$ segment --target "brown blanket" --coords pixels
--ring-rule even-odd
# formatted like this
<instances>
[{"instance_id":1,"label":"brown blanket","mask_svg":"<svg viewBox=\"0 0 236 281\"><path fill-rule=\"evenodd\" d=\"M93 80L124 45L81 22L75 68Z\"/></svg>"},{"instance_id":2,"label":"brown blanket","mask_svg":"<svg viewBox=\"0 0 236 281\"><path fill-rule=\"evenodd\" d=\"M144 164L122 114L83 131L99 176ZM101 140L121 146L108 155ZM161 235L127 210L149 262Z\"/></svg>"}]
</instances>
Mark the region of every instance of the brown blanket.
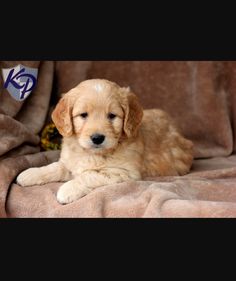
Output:
<instances>
[{"instance_id":1,"label":"brown blanket","mask_svg":"<svg viewBox=\"0 0 236 281\"><path fill-rule=\"evenodd\" d=\"M37 87L25 102L16 102L4 89L0 78L0 217L236 217L236 155L232 155L236 150L235 138L236 104L236 75L236 63L232 62L55 62L21 62L25 65L39 68L39 75ZM158 107L168 111L176 121L185 136L191 139L195 145L195 160L191 173L183 177L148 178L144 181L100 187L85 197L69 205L60 205L56 200L55 194L58 188L63 183L53 183L42 186L38 186L23 188L14 183L15 177L23 170L29 167L45 165L57 160L59 156L59 151L39 152L39 139L38 134L42 128L46 119L52 90L52 85L54 72L56 72L58 93L63 93L84 79L97 77L113 80L122 85L129 85L140 98L145 108ZM0 68L9 67L19 62L1 62Z\"/></svg>"}]
</instances>

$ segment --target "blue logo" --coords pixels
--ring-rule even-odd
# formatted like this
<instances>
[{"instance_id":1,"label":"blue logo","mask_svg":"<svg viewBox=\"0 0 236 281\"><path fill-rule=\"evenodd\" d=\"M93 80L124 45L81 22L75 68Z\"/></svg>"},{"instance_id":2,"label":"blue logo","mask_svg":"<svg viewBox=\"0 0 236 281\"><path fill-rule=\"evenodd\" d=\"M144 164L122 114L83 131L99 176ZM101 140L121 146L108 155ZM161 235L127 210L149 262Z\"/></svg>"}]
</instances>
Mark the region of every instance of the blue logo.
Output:
<instances>
[{"instance_id":1,"label":"blue logo","mask_svg":"<svg viewBox=\"0 0 236 281\"><path fill-rule=\"evenodd\" d=\"M4 88L6 88L12 97L18 101L22 101L26 99L30 94L35 87L37 81L38 69L34 68L27 67L20 64L12 68L10 68L2 69L3 78L4 82Z\"/></svg>"}]
</instances>

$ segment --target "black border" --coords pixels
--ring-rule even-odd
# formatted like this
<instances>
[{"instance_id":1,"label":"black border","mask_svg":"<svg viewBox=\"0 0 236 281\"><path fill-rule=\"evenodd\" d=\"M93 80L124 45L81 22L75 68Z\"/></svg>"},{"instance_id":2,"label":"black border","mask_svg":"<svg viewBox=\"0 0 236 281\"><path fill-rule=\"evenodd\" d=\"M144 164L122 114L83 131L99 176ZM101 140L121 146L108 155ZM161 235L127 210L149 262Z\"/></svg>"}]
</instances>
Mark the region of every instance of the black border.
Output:
<instances>
[{"instance_id":1,"label":"black border","mask_svg":"<svg viewBox=\"0 0 236 281\"><path fill-rule=\"evenodd\" d=\"M221 246L231 252L236 248L235 240L236 234L236 219L196 218L166 218L139 218L135 219L127 218L108 218L104 219L88 218L11 218L8 219L0 219L0 227L1 241L11 241L11 245L17 245L20 247L33 246L40 249L40 244L45 242L54 247L58 246L58 250L80 247L80 249L92 246L101 250L107 248L111 251L119 251L119 247L128 246L127 251L140 249L140 247L150 251L165 249L171 247L179 249L178 256L184 248L188 251L197 251L201 249L216 251L220 250Z\"/></svg>"},{"instance_id":2,"label":"black border","mask_svg":"<svg viewBox=\"0 0 236 281\"><path fill-rule=\"evenodd\" d=\"M208 7L204 4L172 2L160 3L147 3L137 2L129 4L125 2L114 3L103 1L89 3L81 2L76 5L68 2L64 7L59 2L47 7L35 3L32 11L26 10L27 6L21 7L21 2L11 7L6 8L2 7L1 20L2 28L0 50L0 60L177 60L236 60L235 19L234 10L227 3L227 7L215 3Z\"/></svg>"}]
</instances>

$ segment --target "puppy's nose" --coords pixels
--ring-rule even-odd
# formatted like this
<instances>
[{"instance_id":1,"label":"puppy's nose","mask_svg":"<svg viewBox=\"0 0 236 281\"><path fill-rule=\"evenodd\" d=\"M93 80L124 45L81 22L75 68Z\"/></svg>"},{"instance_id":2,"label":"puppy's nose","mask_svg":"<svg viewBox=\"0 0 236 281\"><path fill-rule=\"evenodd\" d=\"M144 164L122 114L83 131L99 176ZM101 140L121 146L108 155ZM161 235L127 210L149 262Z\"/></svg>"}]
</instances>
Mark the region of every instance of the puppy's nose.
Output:
<instances>
[{"instance_id":1,"label":"puppy's nose","mask_svg":"<svg viewBox=\"0 0 236 281\"><path fill-rule=\"evenodd\" d=\"M103 143L104 139L105 141L105 136L100 134L94 134L90 137L93 143L98 145L99 144Z\"/></svg>"}]
</instances>

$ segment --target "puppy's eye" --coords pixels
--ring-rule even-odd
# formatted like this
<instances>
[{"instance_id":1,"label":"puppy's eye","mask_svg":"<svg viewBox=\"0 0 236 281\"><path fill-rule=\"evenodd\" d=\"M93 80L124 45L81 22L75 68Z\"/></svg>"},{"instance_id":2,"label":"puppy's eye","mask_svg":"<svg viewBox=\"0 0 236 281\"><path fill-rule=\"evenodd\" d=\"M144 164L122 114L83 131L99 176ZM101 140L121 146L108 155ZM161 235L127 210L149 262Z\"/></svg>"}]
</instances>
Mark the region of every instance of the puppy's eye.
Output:
<instances>
[{"instance_id":1,"label":"puppy's eye","mask_svg":"<svg viewBox=\"0 0 236 281\"><path fill-rule=\"evenodd\" d=\"M85 113L80 114L80 115L83 119L87 118L88 114L88 113L85 112Z\"/></svg>"},{"instance_id":2,"label":"puppy's eye","mask_svg":"<svg viewBox=\"0 0 236 281\"><path fill-rule=\"evenodd\" d=\"M113 120L116 116L116 115L112 113L108 113L108 119Z\"/></svg>"}]
</instances>

